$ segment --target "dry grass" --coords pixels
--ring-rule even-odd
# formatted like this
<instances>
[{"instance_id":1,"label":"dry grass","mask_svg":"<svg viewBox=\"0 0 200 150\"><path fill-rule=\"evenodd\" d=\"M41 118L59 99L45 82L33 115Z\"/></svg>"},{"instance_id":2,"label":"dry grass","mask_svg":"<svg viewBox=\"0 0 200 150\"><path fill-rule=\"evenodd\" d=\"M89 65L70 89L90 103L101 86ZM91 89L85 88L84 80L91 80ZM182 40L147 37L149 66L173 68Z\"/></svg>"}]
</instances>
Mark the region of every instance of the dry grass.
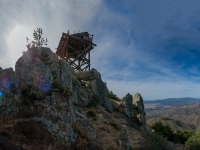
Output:
<instances>
[{"instance_id":1,"label":"dry grass","mask_svg":"<svg viewBox=\"0 0 200 150\"><path fill-rule=\"evenodd\" d=\"M77 124L72 124L72 128L77 132L79 133L79 136L76 143L75 144L75 148L78 149L87 149L89 144L93 141L92 140L88 133L79 125Z\"/></svg>"}]
</instances>

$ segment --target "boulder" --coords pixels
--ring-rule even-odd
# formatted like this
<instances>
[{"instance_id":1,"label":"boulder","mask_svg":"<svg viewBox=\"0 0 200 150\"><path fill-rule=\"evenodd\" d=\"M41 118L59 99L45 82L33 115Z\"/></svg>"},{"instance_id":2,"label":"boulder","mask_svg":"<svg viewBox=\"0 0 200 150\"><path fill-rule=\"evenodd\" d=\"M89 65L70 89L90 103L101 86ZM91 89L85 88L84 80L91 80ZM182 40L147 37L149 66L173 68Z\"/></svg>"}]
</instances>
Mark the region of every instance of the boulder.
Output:
<instances>
[{"instance_id":1,"label":"boulder","mask_svg":"<svg viewBox=\"0 0 200 150\"><path fill-rule=\"evenodd\" d=\"M95 70L97 69L92 68L91 70L87 71L76 72L76 78L80 80L89 81L96 79L101 79L101 77L100 73Z\"/></svg>"}]
</instances>

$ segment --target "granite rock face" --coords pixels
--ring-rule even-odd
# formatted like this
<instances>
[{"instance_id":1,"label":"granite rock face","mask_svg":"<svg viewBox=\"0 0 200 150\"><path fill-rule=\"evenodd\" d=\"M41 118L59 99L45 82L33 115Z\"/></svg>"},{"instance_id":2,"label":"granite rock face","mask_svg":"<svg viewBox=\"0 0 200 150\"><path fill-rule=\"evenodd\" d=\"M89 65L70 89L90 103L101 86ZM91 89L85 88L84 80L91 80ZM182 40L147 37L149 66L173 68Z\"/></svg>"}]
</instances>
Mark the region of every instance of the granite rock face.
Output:
<instances>
[{"instance_id":1,"label":"granite rock face","mask_svg":"<svg viewBox=\"0 0 200 150\"><path fill-rule=\"evenodd\" d=\"M91 69L90 71L78 72L76 73L76 77L80 80L90 81L89 82L89 86L92 92L102 105L102 106L106 108L107 110L112 112L113 110L112 102L111 101L108 97L108 89L106 85L102 80L101 78L101 74L95 69Z\"/></svg>"},{"instance_id":2,"label":"granite rock face","mask_svg":"<svg viewBox=\"0 0 200 150\"><path fill-rule=\"evenodd\" d=\"M112 104L108 96L108 90L106 84L102 81L100 73L97 70L93 69L89 71L75 73L69 64L65 61L58 58L56 54L52 52L49 48L42 47L40 48L35 48L27 50L17 61L15 67L15 72L12 68L4 69L0 68L0 92L3 92L3 96L0 97L0 104L5 114L13 114L13 116L22 116L24 121L29 121L31 117L35 122L43 122L51 135L56 138L61 138L63 142L68 145L72 145L76 143L80 134L80 130L85 133L85 137L87 140L91 139L92 141L96 139L96 134L92 126L85 116L83 115L77 110L76 105L83 107L87 106L91 100L90 97L94 95L107 110L112 111ZM32 103L28 105L24 105L21 98L22 94L20 88L25 83L31 83L43 93L44 97L41 101L36 100ZM72 97L68 97L58 92L52 91L52 83L56 80L64 87L69 87L73 93ZM89 89L82 88L80 80L88 81ZM81 138L84 138L83 134Z\"/></svg>"},{"instance_id":3,"label":"granite rock face","mask_svg":"<svg viewBox=\"0 0 200 150\"><path fill-rule=\"evenodd\" d=\"M143 131L144 130L146 129L146 118L145 120L146 113L145 115L143 100L140 94L138 93L135 94L134 97L128 93L122 100L124 107L124 112L127 117L136 121Z\"/></svg>"},{"instance_id":4,"label":"granite rock face","mask_svg":"<svg viewBox=\"0 0 200 150\"><path fill-rule=\"evenodd\" d=\"M71 67L66 61L62 60L59 61L60 67L60 82L64 87L66 86L70 87L71 91L72 89L73 95L71 98L72 102L75 104L77 104L81 106L85 106L87 105L89 101L88 96L89 98L89 92L84 90L81 85L80 81L76 78L75 73Z\"/></svg>"},{"instance_id":5,"label":"granite rock face","mask_svg":"<svg viewBox=\"0 0 200 150\"><path fill-rule=\"evenodd\" d=\"M134 116L134 106L132 102L133 98L131 94L130 96L129 92L122 100L123 100L125 107L125 113L129 118L133 118Z\"/></svg>"},{"instance_id":6,"label":"granite rock face","mask_svg":"<svg viewBox=\"0 0 200 150\"><path fill-rule=\"evenodd\" d=\"M65 99L62 95L58 93L54 93L51 97L47 97L43 102L36 102L36 105L39 105L43 107L42 112L39 113L43 115L37 115L32 119L38 122L41 122L46 125L46 126L48 130L53 136L56 139L60 138L64 140L61 141L68 145L73 145L77 140L80 132L75 129L78 128L82 130L93 140L96 138L96 134L92 126L89 122L86 117L79 113L77 109L71 102L69 99ZM56 98L54 97L58 98L60 99L54 99Z\"/></svg>"},{"instance_id":7,"label":"granite rock face","mask_svg":"<svg viewBox=\"0 0 200 150\"><path fill-rule=\"evenodd\" d=\"M49 48L34 48L36 49L31 49L23 53L23 56L19 58L17 62L16 63L15 68L16 82L19 87L24 83L28 83L26 82L32 83L44 93L46 93L50 91L53 80L58 80L64 87L68 86L73 92L73 95L71 99L74 104L78 104L84 106L88 105L88 94L81 86L75 75L75 73L67 62L63 60L59 60L56 54L52 52Z\"/></svg>"},{"instance_id":8,"label":"granite rock face","mask_svg":"<svg viewBox=\"0 0 200 150\"><path fill-rule=\"evenodd\" d=\"M120 133L121 136L122 146L125 150L129 150L134 149L134 144L132 140L130 138L127 130L127 126L126 125L122 125Z\"/></svg>"},{"instance_id":9,"label":"granite rock face","mask_svg":"<svg viewBox=\"0 0 200 150\"><path fill-rule=\"evenodd\" d=\"M139 122L143 125L141 127L144 131L146 128L146 117L145 119L146 114L144 110L144 105L142 96L138 93L135 93L134 97L133 98L133 104L136 106L137 110L137 115L136 113L138 120L139 118Z\"/></svg>"},{"instance_id":10,"label":"granite rock face","mask_svg":"<svg viewBox=\"0 0 200 150\"><path fill-rule=\"evenodd\" d=\"M112 112L113 110L112 102L111 101L108 97L108 92L109 92L107 87L105 83L101 80L101 76L99 72L98 72L94 69L91 70L95 72L94 74L96 75L96 78L90 81L89 84L91 87L91 89L98 99L99 101L102 105L102 106L106 108L107 110Z\"/></svg>"}]
</instances>

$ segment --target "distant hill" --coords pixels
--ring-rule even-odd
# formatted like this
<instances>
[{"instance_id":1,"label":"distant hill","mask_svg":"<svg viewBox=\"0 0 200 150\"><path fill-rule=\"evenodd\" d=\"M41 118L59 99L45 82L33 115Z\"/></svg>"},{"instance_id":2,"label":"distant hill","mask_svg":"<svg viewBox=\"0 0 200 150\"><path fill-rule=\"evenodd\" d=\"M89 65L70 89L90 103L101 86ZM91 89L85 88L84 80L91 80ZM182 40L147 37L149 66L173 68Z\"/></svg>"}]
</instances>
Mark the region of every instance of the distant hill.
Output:
<instances>
[{"instance_id":1,"label":"distant hill","mask_svg":"<svg viewBox=\"0 0 200 150\"><path fill-rule=\"evenodd\" d=\"M168 118L175 121L179 121L192 127L193 126L197 129L195 130L200 130L200 101L198 100L195 101L193 98L193 103L191 100L190 103L183 103L178 105L174 105L174 107L171 103L167 104L168 103L164 104L164 102L162 105L157 103L147 104L146 102L145 107L148 106L145 110L147 115L147 122L153 123L157 120L154 118ZM154 120L149 120L149 119L153 119Z\"/></svg>"},{"instance_id":2,"label":"distant hill","mask_svg":"<svg viewBox=\"0 0 200 150\"><path fill-rule=\"evenodd\" d=\"M150 126L154 124L156 122L157 122L161 121L164 125L168 125L170 126L172 130L180 131L181 130L195 130L195 126L193 125L187 124L181 121L171 119L166 117L162 117L150 118L150 120L147 116L147 125Z\"/></svg>"},{"instance_id":3,"label":"distant hill","mask_svg":"<svg viewBox=\"0 0 200 150\"><path fill-rule=\"evenodd\" d=\"M148 104L159 103L160 105L171 106L183 105L193 103L199 101L200 101L200 98L193 98L188 97L184 98L169 98L161 100L146 100L145 99L144 104Z\"/></svg>"}]
</instances>

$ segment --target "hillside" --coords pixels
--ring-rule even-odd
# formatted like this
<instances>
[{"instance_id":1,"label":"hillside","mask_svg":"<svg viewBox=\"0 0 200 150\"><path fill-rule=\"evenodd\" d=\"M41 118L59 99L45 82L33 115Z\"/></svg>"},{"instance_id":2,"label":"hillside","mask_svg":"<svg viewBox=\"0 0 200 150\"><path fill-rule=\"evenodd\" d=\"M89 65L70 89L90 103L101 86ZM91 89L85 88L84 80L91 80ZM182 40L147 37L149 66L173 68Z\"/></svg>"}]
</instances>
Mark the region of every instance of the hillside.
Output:
<instances>
[{"instance_id":1,"label":"hillside","mask_svg":"<svg viewBox=\"0 0 200 150\"><path fill-rule=\"evenodd\" d=\"M192 127L193 129L198 130L200 129L200 102L198 101L192 101L194 102L189 102L189 104L185 104L185 103L181 105L169 106L167 103L166 105L162 104L163 105L156 104L156 108L152 103L151 106L152 106L150 109L149 104L144 105L147 106L147 109L145 109L147 113L147 119L148 117L147 122L149 122L148 120L154 118L161 118L163 117L171 119L175 121L179 121L187 125L188 126ZM188 127L185 126L187 130ZM173 124L172 122L171 124ZM162 107L159 107L160 106Z\"/></svg>"},{"instance_id":2,"label":"hillside","mask_svg":"<svg viewBox=\"0 0 200 150\"><path fill-rule=\"evenodd\" d=\"M161 122L164 124L162 125L166 125L170 126L171 129L175 131L188 130L194 130L194 126L190 125L187 124L181 121L175 120L168 118L162 117L148 118L147 116L147 125L150 126L154 124L156 122L162 121Z\"/></svg>"}]
</instances>

